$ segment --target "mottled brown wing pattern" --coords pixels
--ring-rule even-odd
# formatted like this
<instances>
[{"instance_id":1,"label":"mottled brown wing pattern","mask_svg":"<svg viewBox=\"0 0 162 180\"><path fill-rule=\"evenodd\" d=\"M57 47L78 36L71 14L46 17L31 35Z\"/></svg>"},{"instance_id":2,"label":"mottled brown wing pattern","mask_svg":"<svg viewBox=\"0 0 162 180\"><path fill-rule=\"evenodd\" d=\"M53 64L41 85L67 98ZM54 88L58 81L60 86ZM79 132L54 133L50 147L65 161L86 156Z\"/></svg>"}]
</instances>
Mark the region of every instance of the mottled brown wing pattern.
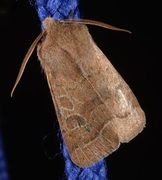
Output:
<instances>
[{"instance_id":1,"label":"mottled brown wing pattern","mask_svg":"<svg viewBox=\"0 0 162 180\"><path fill-rule=\"evenodd\" d=\"M47 19L44 24L47 32L46 38L38 47L38 56L46 75L57 114L58 119L63 137L69 151L72 161L79 166L84 167L88 166L105 157L115 150L119 147L120 142L127 142L137 135L143 128L144 124L144 114L131 90L114 68L105 56L95 44L92 39L86 27L87 26L76 24L67 24L55 22L51 19Z\"/></svg>"},{"instance_id":2,"label":"mottled brown wing pattern","mask_svg":"<svg viewBox=\"0 0 162 180\"><path fill-rule=\"evenodd\" d=\"M107 110L107 108L100 98L98 97L96 93L88 82L81 76L76 79L76 82L72 82L69 78L69 81L61 79L55 79L51 78L54 77L49 67L44 67L47 74L48 83L50 88L52 97L55 104L57 115L63 136L71 157L74 163L82 167L87 166L106 156L117 148L119 144L119 139L112 126L110 113Z\"/></svg>"}]
</instances>

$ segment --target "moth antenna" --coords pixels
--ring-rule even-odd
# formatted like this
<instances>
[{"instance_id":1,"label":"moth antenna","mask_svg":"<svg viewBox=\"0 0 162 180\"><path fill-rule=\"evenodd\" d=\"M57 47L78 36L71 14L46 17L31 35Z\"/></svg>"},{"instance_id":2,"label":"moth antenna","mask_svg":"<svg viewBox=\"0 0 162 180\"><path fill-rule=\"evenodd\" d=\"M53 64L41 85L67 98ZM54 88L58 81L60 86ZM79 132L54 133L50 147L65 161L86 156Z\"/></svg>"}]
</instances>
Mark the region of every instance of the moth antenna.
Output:
<instances>
[{"instance_id":1,"label":"moth antenna","mask_svg":"<svg viewBox=\"0 0 162 180\"><path fill-rule=\"evenodd\" d=\"M36 46L42 37L44 35L45 35L46 32L44 30L43 33L42 31L34 41L27 52L24 58L19 71L17 78L11 92L11 97L13 97L13 94L17 86L20 81L26 66L28 61L29 61L29 59L33 52Z\"/></svg>"},{"instance_id":2,"label":"moth antenna","mask_svg":"<svg viewBox=\"0 0 162 180\"><path fill-rule=\"evenodd\" d=\"M69 23L73 22L81 24L92 25L97 26L108 29L116 31L121 31L129 33L131 33L131 31L124 29L120 28L110 25L109 24L94 20L85 19L81 19L75 20L76 19L71 20L67 19L68 20L61 20L61 22L65 22Z\"/></svg>"}]
</instances>

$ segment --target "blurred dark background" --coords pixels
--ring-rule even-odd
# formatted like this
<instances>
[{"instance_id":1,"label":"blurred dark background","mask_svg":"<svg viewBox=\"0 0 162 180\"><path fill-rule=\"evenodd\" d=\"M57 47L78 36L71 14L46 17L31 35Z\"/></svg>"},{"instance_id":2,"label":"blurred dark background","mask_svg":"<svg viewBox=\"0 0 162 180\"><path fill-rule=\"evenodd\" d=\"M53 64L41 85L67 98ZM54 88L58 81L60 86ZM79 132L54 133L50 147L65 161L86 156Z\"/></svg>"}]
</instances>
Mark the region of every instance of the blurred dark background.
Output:
<instances>
[{"instance_id":1,"label":"blurred dark background","mask_svg":"<svg viewBox=\"0 0 162 180\"><path fill-rule=\"evenodd\" d=\"M59 141L57 135L58 126L55 112L46 80L36 56L36 52L34 52L28 64L22 79L18 86L12 99L10 97L10 92L14 83L24 56L32 42L36 38L40 31L40 23L35 8L31 6L27 0L15 1L17 0L0 0L0 87L0 120L1 130L3 134L4 147L8 164L9 173L11 180L43 179L48 180L58 179L63 176L64 164L61 152L59 154ZM114 32L96 27L89 27L91 33L95 41L129 85L135 94L146 114L147 122L146 127L143 132L128 144L124 144L115 152L106 159L108 165L109 179L112 180L162 179L160 167L161 159L162 116L161 79L161 57L160 26L160 7L156 2L140 1L125 1L105 0L101 1L95 0L80 0L80 10L82 18L94 19L131 30L131 35L119 32ZM42 139L50 133L50 142L45 143L47 151L49 150L51 155L57 154L53 160L49 160L45 155Z\"/></svg>"}]
</instances>

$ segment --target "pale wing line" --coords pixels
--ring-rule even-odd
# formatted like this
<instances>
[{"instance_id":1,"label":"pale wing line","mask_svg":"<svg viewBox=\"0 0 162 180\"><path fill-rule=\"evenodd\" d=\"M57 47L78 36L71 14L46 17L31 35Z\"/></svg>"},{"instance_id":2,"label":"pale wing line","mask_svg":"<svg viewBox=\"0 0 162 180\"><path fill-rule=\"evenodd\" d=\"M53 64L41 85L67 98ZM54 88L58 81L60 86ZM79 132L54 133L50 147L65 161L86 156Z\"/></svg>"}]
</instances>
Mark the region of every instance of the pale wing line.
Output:
<instances>
[{"instance_id":1,"label":"pale wing line","mask_svg":"<svg viewBox=\"0 0 162 180\"><path fill-rule=\"evenodd\" d=\"M95 130L98 132L99 136L98 136L92 140L88 143L87 143L81 147L83 147L83 148L85 147L88 148L86 147L92 144L96 144L93 142L97 141L98 138L102 136L98 130ZM78 149L77 147L76 149ZM84 143L83 142L83 144L84 144Z\"/></svg>"},{"instance_id":2,"label":"pale wing line","mask_svg":"<svg viewBox=\"0 0 162 180\"><path fill-rule=\"evenodd\" d=\"M89 160L87 156L79 145L78 146L83 155L85 156L86 160L86 161L90 161Z\"/></svg>"},{"instance_id":3,"label":"pale wing line","mask_svg":"<svg viewBox=\"0 0 162 180\"><path fill-rule=\"evenodd\" d=\"M97 152L92 149L94 148L90 149L89 147L86 147L87 149L95 154L98 159L102 158L101 155L100 155L97 153L95 153ZM96 150L97 150L97 146L96 148L95 143L94 145Z\"/></svg>"},{"instance_id":4,"label":"pale wing line","mask_svg":"<svg viewBox=\"0 0 162 180\"><path fill-rule=\"evenodd\" d=\"M68 111L73 112L74 111L74 107L73 109L69 109L65 107L63 107L59 108L65 111Z\"/></svg>"},{"instance_id":5,"label":"pale wing line","mask_svg":"<svg viewBox=\"0 0 162 180\"><path fill-rule=\"evenodd\" d=\"M107 146L106 148L105 144L101 143L101 141L98 141L98 144L101 146L97 146L99 147L97 148L101 150L101 147L103 147L106 154L107 152Z\"/></svg>"},{"instance_id":6,"label":"pale wing line","mask_svg":"<svg viewBox=\"0 0 162 180\"><path fill-rule=\"evenodd\" d=\"M84 147L86 148L86 152L87 150L90 154L90 158L91 157L93 156L93 154L92 150L88 147ZM91 154L92 154L92 155L91 156Z\"/></svg>"},{"instance_id":7,"label":"pale wing line","mask_svg":"<svg viewBox=\"0 0 162 180\"><path fill-rule=\"evenodd\" d=\"M91 149L88 147L84 147L86 148L91 152L93 152L98 159L102 158L97 152L97 146L96 148L95 143L93 147L95 147ZM94 151L95 148L96 151Z\"/></svg>"},{"instance_id":8,"label":"pale wing line","mask_svg":"<svg viewBox=\"0 0 162 180\"><path fill-rule=\"evenodd\" d=\"M71 97L72 99L78 103L83 105L83 102L80 101L73 97Z\"/></svg>"},{"instance_id":9,"label":"pale wing line","mask_svg":"<svg viewBox=\"0 0 162 180\"><path fill-rule=\"evenodd\" d=\"M88 148L90 147L84 147L87 148L88 151L93 153L96 155L94 156L98 158L96 159L101 159L105 156L103 156L96 152L98 152L98 149L101 149L95 146L97 145L93 144L93 149ZM74 150L75 155L80 165L81 164L82 164L79 158L78 159L78 155L77 151L79 151L80 150L85 157L87 161L88 162L92 160L89 160L89 159L86 154L85 152L84 154L84 152L80 146Z\"/></svg>"},{"instance_id":10,"label":"pale wing line","mask_svg":"<svg viewBox=\"0 0 162 180\"><path fill-rule=\"evenodd\" d=\"M75 156L77 159L79 163L80 165L81 163L81 162L79 158L78 157L78 153L75 151L79 150L77 148L73 151L75 152Z\"/></svg>"},{"instance_id":11,"label":"pale wing line","mask_svg":"<svg viewBox=\"0 0 162 180\"><path fill-rule=\"evenodd\" d=\"M89 152L93 152L97 158L98 159L103 159L105 156L106 155L110 153L110 152L107 151L107 147L103 144L102 145L100 141L97 142L97 143L101 145L104 149L102 152L104 152L104 156L103 156L98 153L97 154L98 150L102 150L101 149L100 147L95 145L96 144L92 142L93 146L93 147L91 150L88 145L90 144L86 144L83 148L86 148ZM96 142L97 140L98 139L100 138L98 137L97 137L97 139L95 137ZM94 149L95 147L95 151Z\"/></svg>"},{"instance_id":12,"label":"pale wing line","mask_svg":"<svg viewBox=\"0 0 162 180\"><path fill-rule=\"evenodd\" d=\"M92 151L95 153L93 154L97 154L95 155L100 159L102 159L102 156L98 153L98 149L94 143L94 145ZM94 150L95 150L96 151L94 151Z\"/></svg>"},{"instance_id":13,"label":"pale wing line","mask_svg":"<svg viewBox=\"0 0 162 180\"><path fill-rule=\"evenodd\" d=\"M101 134L100 137L102 137L102 138L106 140L104 141L108 141L106 142L110 143L112 142L108 139L107 140L103 134Z\"/></svg>"},{"instance_id":14,"label":"pale wing line","mask_svg":"<svg viewBox=\"0 0 162 180\"><path fill-rule=\"evenodd\" d=\"M106 144L104 144L99 141L97 142L101 145L97 148L100 150L101 150L101 147L100 146L104 147L106 149L102 150L106 153L102 153L105 155L102 156L102 160L103 159L107 156L114 151L119 147L120 143L119 143L117 147L113 147L112 145L110 151L107 151L108 148L104 145ZM103 136L102 135L102 137L103 137Z\"/></svg>"},{"instance_id":15,"label":"pale wing line","mask_svg":"<svg viewBox=\"0 0 162 180\"><path fill-rule=\"evenodd\" d=\"M98 146L98 148L102 153L102 159L108 155L109 154L111 154L108 152L111 152L107 150L109 149L104 145L106 144L102 144L101 141L98 141L98 144L101 146ZM103 148L104 149L101 148L102 146Z\"/></svg>"},{"instance_id":16,"label":"pale wing line","mask_svg":"<svg viewBox=\"0 0 162 180\"><path fill-rule=\"evenodd\" d=\"M60 94L59 99L63 97L66 97L70 102L73 106L73 108L71 109L64 107L60 107L64 110L66 110L71 112L74 111L74 106L71 100L73 98L69 98L68 95L61 95Z\"/></svg>"},{"instance_id":17,"label":"pale wing line","mask_svg":"<svg viewBox=\"0 0 162 180\"><path fill-rule=\"evenodd\" d=\"M118 144L118 145L114 147L115 146L111 146L112 148L110 152L106 154L109 154L117 149L120 145L120 140ZM104 137L103 134L102 137ZM106 140L105 137L104 139Z\"/></svg>"},{"instance_id":18,"label":"pale wing line","mask_svg":"<svg viewBox=\"0 0 162 180\"><path fill-rule=\"evenodd\" d=\"M102 149L100 147L95 145L95 143L93 143L95 147L95 149L96 151L93 150L93 148L90 150L90 149L88 146L88 144L85 145L88 147L84 147L88 149L89 149L89 151L92 151L93 151L95 155L96 155L98 159L102 159L112 152L116 149L117 149L117 147L121 144L119 143L120 144L116 147L111 146L112 150L111 148L111 151L108 152L107 150L108 148L104 145L106 144L101 144L101 143L100 139L97 143L101 145L104 149L103 152L104 152L104 156L101 155L96 152L98 148L100 150ZM105 139L103 135L102 135L98 137L98 139L103 137L107 142L111 142L109 141L106 139ZM97 141L96 138L95 140Z\"/></svg>"},{"instance_id":19,"label":"pale wing line","mask_svg":"<svg viewBox=\"0 0 162 180\"><path fill-rule=\"evenodd\" d=\"M85 148L89 149L88 145L89 147L92 143L95 147L96 151L97 149L97 148L95 144L95 140L96 142L98 138L98 141L101 136L103 137L103 134L102 136L98 130L95 130L98 132L99 136L98 136L88 143L84 145L83 144L83 148ZM94 152L92 148L92 151L96 154L97 157L101 158L103 156L100 156L100 155L95 152L97 151ZM109 140L108 142L110 143ZM105 145L103 146L106 147ZM98 149L99 149L99 148L98 147ZM106 148L106 149L107 149L108 148Z\"/></svg>"},{"instance_id":20,"label":"pale wing line","mask_svg":"<svg viewBox=\"0 0 162 180\"><path fill-rule=\"evenodd\" d=\"M104 132L102 131L106 128L107 124L108 123L106 123L100 133L100 137L101 135L105 140L106 141L110 143L112 142L110 140L106 138L105 137L102 132ZM120 146L120 142L119 140L119 144ZM112 148L116 148L114 147L112 146Z\"/></svg>"},{"instance_id":21,"label":"pale wing line","mask_svg":"<svg viewBox=\"0 0 162 180\"><path fill-rule=\"evenodd\" d=\"M52 86L49 79L50 79L48 75L48 73L46 73L47 81L49 88L52 93L51 92L52 96L52 100L53 99L55 100L53 101L56 112L57 118L59 118L61 114L59 111L59 104L58 106L57 102L54 91L53 90ZM59 121L59 123L62 123L64 121ZM46 71L46 67L45 65L45 69ZM59 114L60 114L60 115L59 116ZM61 124L60 125L61 127ZM61 129L61 128L60 127L60 129Z\"/></svg>"}]
</instances>

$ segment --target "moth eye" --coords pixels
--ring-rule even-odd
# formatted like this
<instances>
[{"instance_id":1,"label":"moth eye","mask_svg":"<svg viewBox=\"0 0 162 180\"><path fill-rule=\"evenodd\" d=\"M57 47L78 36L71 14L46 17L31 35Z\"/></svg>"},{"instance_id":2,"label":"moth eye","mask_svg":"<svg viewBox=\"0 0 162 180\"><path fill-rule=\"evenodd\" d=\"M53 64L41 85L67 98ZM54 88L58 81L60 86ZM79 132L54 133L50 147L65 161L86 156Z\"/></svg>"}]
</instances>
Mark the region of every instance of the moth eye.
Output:
<instances>
[{"instance_id":1,"label":"moth eye","mask_svg":"<svg viewBox=\"0 0 162 180\"><path fill-rule=\"evenodd\" d=\"M79 128L85 126L86 122L86 121L82 116L76 115L73 115L69 116L66 120L66 122L68 129L72 129L71 130L75 128Z\"/></svg>"}]
</instances>

